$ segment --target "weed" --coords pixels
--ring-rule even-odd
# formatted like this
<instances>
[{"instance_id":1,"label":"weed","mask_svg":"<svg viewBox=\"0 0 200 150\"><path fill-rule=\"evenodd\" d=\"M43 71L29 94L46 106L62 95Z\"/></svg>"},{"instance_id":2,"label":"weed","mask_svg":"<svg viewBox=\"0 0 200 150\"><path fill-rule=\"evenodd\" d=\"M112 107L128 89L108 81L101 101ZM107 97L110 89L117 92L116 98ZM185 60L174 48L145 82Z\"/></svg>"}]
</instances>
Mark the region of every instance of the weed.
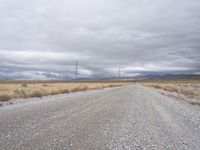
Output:
<instances>
[{"instance_id":1,"label":"weed","mask_svg":"<svg viewBox=\"0 0 200 150\"><path fill-rule=\"evenodd\" d=\"M30 91L29 90L21 89L17 89L15 90L14 91L14 97L21 98L28 98L30 94Z\"/></svg>"},{"instance_id":2,"label":"weed","mask_svg":"<svg viewBox=\"0 0 200 150\"><path fill-rule=\"evenodd\" d=\"M67 93L71 92L67 89L66 89L59 91L59 93Z\"/></svg>"},{"instance_id":3,"label":"weed","mask_svg":"<svg viewBox=\"0 0 200 150\"><path fill-rule=\"evenodd\" d=\"M60 93L57 91L51 91L50 95L56 95Z\"/></svg>"},{"instance_id":4,"label":"weed","mask_svg":"<svg viewBox=\"0 0 200 150\"><path fill-rule=\"evenodd\" d=\"M152 85L152 87L157 88L162 88L158 85Z\"/></svg>"},{"instance_id":5,"label":"weed","mask_svg":"<svg viewBox=\"0 0 200 150\"><path fill-rule=\"evenodd\" d=\"M9 101L11 98L11 96L6 94L2 94L4 95L0 95L0 101Z\"/></svg>"},{"instance_id":6,"label":"weed","mask_svg":"<svg viewBox=\"0 0 200 150\"><path fill-rule=\"evenodd\" d=\"M80 90L78 91L84 91L88 90L88 87L86 86L81 87L77 88Z\"/></svg>"},{"instance_id":7,"label":"weed","mask_svg":"<svg viewBox=\"0 0 200 150\"><path fill-rule=\"evenodd\" d=\"M30 95L30 97L41 97L47 95L45 91L39 90L41 91L37 90L35 91L33 91Z\"/></svg>"},{"instance_id":8,"label":"weed","mask_svg":"<svg viewBox=\"0 0 200 150\"><path fill-rule=\"evenodd\" d=\"M49 85L45 83L43 84L41 85L47 87L49 86Z\"/></svg>"},{"instance_id":9,"label":"weed","mask_svg":"<svg viewBox=\"0 0 200 150\"><path fill-rule=\"evenodd\" d=\"M75 92L79 91L79 88L77 87L72 89L71 88L70 92Z\"/></svg>"},{"instance_id":10,"label":"weed","mask_svg":"<svg viewBox=\"0 0 200 150\"><path fill-rule=\"evenodd\" d=\"M28 87L29 86L25 83L24 83L20 86L24 87Z\"/></svg>"}]
</instances>

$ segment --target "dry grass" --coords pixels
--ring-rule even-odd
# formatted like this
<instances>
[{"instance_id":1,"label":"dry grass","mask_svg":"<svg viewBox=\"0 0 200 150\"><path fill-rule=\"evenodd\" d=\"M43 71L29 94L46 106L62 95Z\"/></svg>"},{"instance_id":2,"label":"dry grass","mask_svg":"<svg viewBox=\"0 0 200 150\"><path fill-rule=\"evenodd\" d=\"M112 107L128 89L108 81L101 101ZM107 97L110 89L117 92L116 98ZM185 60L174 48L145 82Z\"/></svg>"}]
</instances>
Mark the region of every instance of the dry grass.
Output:
<instances>
[{"instance_id":1,"label":"dry grass","mask_svg":"<svg viewBox=\"0 0 200 150\"><path fill-rule=\"evenodd\" d=\"M0 82L0 101L7 101L11 99L12 98L18 99L19 98L41 97L43 96L60 94L72 92L83 91L95 89L100 89L108 87L123 86L131 84L130 82L102 82L92 83L94 82L88 83L64 83L44 82L46 83L39 82L41 83L31 82L24 83L16 82L12 82L6 83Z\"/></svg>"},{"instance_id":2,"label":"dry grass","mask_svg":"<svg viewBox=\"0 0 200 150\"><path fill-rule=\"evenodd\" d=\"M179 81L171 80L173 81L167 80L163 80L165 81L158 81L142 82L143 85L148 86L159 89L167 91L173 93L173 92L184 95L186 98L199 100L200 102L200 80L183 80Z\"/></svg>"},{"instance_id":3,"label":"dry grass","mask_svg":"<svg viewBox=\"0 0 200 150\"><path fill-rule=\"evenodd\" d=\"M11 96L6 94L2 94L4 95L0 95L0 101L9 101L11 98Z\"/></svg>"},{"instance_id":4,"label":"dry grass","mask_svg":"<svg viewBox=\"0 0 200 150\"><path fill-rule=\"evenodd\" d=\"M24 84L23 82L22 87L28 87L28 86L25 82Z\"/></svg>"}]
</instances>

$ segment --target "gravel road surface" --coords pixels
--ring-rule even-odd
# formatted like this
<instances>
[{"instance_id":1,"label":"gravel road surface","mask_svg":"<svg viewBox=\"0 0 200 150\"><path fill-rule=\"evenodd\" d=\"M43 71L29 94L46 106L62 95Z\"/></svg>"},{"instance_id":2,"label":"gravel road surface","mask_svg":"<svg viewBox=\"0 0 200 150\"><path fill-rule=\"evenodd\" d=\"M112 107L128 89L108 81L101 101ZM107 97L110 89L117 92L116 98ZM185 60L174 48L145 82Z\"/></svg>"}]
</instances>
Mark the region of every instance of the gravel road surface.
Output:
<instances>
[{"instance_id":1,"label":"gravel road surface","mask_svg":"<svg viewBox=\"0 0 200 150\"><path fill-rule=\"evenodd\" d=\"M179 149L200 150L200 111L193 106L188 104L188 105L162 95L150 88L144 87L138 84L135 84L130 86L113 88L108 89L84 92L68 94L42 98L41 100L29 101L8 106L0 107L0 149L21 149L67 149L71 150L108 149L117 149L121 150L126 149Z\"/></svg>"}]
</instances>

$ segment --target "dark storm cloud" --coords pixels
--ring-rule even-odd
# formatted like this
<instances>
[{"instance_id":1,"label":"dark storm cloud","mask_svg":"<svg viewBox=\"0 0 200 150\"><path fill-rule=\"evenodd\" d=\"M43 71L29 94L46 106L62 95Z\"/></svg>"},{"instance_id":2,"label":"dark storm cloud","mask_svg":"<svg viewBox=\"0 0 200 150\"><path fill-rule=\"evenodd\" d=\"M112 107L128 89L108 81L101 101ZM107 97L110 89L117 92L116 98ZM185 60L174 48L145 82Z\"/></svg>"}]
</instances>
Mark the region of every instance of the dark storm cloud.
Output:
<instances>
[{"instance_id":1,"label":"dark storm cloud","mask_svg":"<svg viewBox=\"0 0 200 150\"><path fill-rule=\"evenodd\" d=\"M195 73L200 71L200 11L200 0L161 0L155 0L151 1L147 0L129 0L125 1L119 0L86 0L82 1L78 0L62 0L58 1L40 0L29 1L25 0L0 0L0 62L0 78L33 79L60 79L73 78L74 74L74 67L75 59L79 61L79 77L106 77L117 76L118 68L120 67L124 76L131 75L137 75L142 72L146 72Z\"/></svg>"}]
</instances>

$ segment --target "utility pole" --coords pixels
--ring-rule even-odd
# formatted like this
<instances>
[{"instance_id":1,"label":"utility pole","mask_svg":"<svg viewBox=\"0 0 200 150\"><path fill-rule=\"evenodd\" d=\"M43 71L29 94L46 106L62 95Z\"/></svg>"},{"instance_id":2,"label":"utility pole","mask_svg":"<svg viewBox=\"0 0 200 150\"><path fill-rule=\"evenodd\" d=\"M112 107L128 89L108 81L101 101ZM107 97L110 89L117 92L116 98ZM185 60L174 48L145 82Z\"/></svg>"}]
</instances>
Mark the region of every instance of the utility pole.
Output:
<instances>
[{"instance_id":1,"label":"utility pole","mask_svg":"<svg viewBox=\"0 0 200 150\"><path fill-rule=\"evenodd\" d=\"M75 66L75 78L77 82L78 76L78 61L76 59Z\"/></svg>"},{"instance_id":2,"label":"utility pole","mask_svg":"<svg viewBox=\"0 0 200 150\"><path fill-rule=\"evenodd\" d=\"M121 76L121 72L120 67L118 71L118 77L120 81Z\"/></svg>"}]
</instances>

